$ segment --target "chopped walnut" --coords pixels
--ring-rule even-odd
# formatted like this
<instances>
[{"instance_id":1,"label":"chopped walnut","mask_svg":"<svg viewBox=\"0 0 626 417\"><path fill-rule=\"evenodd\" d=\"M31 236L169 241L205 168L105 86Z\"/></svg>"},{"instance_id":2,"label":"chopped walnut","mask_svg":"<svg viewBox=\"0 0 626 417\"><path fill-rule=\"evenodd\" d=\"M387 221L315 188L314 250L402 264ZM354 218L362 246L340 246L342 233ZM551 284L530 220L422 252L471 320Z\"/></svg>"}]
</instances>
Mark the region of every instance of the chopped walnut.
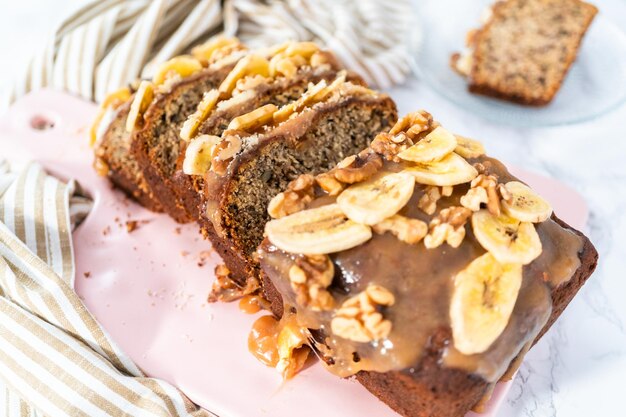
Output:
<instances>
[{"instance_id":1,"label":"chopped walnut","mask_svg":"<svg viewBox=\"0 0 626 417\"><path fill-rule=\"evenodd\" d=\"M388 337L392 328L392 324L390 320L384 319L378 307L394 305L395 299L394 295L388 290L382 286L370 284L365 290L355 296L347 299L337 311L335 316L331 322L331 329L334 334L343 338L363 343L384 339Z\"/></svg>"},{"instance_id":2,"label":"chopped walnut","mask_svg":"<svg viewBox=\"0 0 626 417\"><path fill-rule=\"evenodd\" d=\"M323 51L321 50L316 52L312 55L310 59L310 63L311 67L316 68L323 65L328 65L332 68L339 68L339 64L336 58L332 53L328 51Z\"/></svg>"},{"instance_id":3,"label":"chopped walnut","mask_svg":"<svg viewBox=\"0 0 626 417\"><path fill-rule=\"evenodd\" d=\"M455 206L441 210L437 216L431 220L428 233L424 239L425 246L430 249L435 248L446 242L452 247L457 248L462 242L465 236L465 224L473 212L468 208Z\"/></svg>"},{"instance_id":4,"label":"chopped walnut","mask_svg":"<svg viewBox=\"0 0 626 417\"><path fill-rule=\"evenodd\" d=\"M396 135L392 135L388 133L380 133L375 138L370 145L371 149L380 154L386 159L392 161L398 162L401 160L396 155L414 145L413 141L407 137L403 132Z\"/></svg>"},{"instance_id":5,"label":"chopped walnut","mask_svg":"<svg viewBox=\"0 0 626 417\"><path fill-rule=\"evenodd\" d=\"M314 190L315 178L309 174L303 174L288 184L286 191L278 194L271 200L268 206L268 213L273 218L280 218L304 210L314 197Z\"/></svg>"},{"instance_id":6,"label":"chopped walnut","mask_svg":"<svg viewBox=\"0 0 626 417\"><path fill-rule=\"evenodd\" d=\"M247 76L241 79L236 82L235 87L232 93L233 96L237 95L244 91L251 90L266 82L266 78L259 74L255 74L253 75Z\"/></svg>"},{"instance_id":7,"label":"chopped walnut","mask_svg":"<svg viewBox=\"0 0 626 417\"><path fill-rule=\"evenodd\" d=\"M219 175L224 175L231 159L241 150L242 142L238 136L234 135L228 135L213 147L213 151L211 165L210 169Z\"/></svg>"},{"instance_id":8,"label":"chopped walnut","mask_svg":"<svg viewBox=\"0 0 626 417\"><path fill-rule=\"evenodd\" d=\"M326 290L332 282L334 275L334 266L328 255L312 255L297 258L295 264L289 269L289 277L291 285L296 294L296 300L300 305L308 306L314 311L331 310L334 305L334 300L331 294Z\"/></svg>"},{"instance_id":9,"label":"chopped walnut","mask_svg":"<svg viewBox=\"0 0 626 417\"><path fill-rule=\"evenodd\" d=\"M231 277L231 271L223 264L216 266L215 271L214 271L216 279L212 286L208 299L211 303L219 301L228 302L233 301L242 297L253 293L258 290L260 286L257 279L249 276L246 280L246 285L243 287L237 284Z\"/></svg>"},{"instance_id":10,"label":"chopped walnut","mask_svg":"<svg viewBox=\"0 0 626 417\"><path fill-rule=\"evenodd\" d=\"M376 153L367 150L356 155L351 156L345 159L332 171L336 179L344 183L349 184L357 183L366 180L377 172L383 166L383 159Z\"/></svg>"},{"instance_id":11,"label":"chopped walnut","mask_svg":"<svg viewBox=\"0 0 626 417\"><path fill-rule=\"evenodd\" d=\"M408 138L413 140L417 138L420 133L431 130L433 122L432 116L428 113L424 111L420 111L416 112L410 113L403 117L390 129L389 133L392 135L396 135L402 132L404 132Z\"/></svg>"},{"instance_id":12,"label":"chopped walnut","mask_svg":"<svg viewBox=\"0 0 626 417\"><path fill-rule=\"evenodd\" d=\"M471 183L471 187L465 195L460 198L461 205L473 211L477 211L480 210L482 204L486 204L488 211L496 216L500 214L500 200L497 187L498 183L497 177L493 175L479 174Z\"/></svg>"},{"instance_id":13,"label":"chopped walnut","mask_svg":"<svg viewBox=\"0 0 626 417\"><path fill-rule=\"evenodd\" d=\"M280 54L272 58L270 62L270 75L274 76L281 75L291 77L295 75L300 67L307 65L307 61L304 57L297 55L293 56L285 57Z\"/></svg>"},{"instance_id":14,"label":"chopped walnut","mask_svg":"<svg viewBox=\"0 0 626 417\"><path fill-rule=\"evenodd\" d=\"M345 184L337 180L332 173L324 173L316 176L315 180L322 190L323 190L331 196L335 196L339 194L345 188Z\"/></svg>"},{"instance_id":15,"label":"chopped walnut","mask_svg":"<svg viewBox=\"0 0 626 417\"><path fill-rule=\"evenodd\" d=\"M373 226L374 232L381 234L386 232L390 232L403 242L410 244L415 244L422 240L428 232L428 227L426 223L418 219L413 219L400 215L396 214Z\"/></svg>"},{"instance_id":16,"label":"chopped walnut","mask_svg":"<svg viewBox=\"0 0 626 417\"><path fill-rule=\"evenodd\" d=\"M425 214L431 215L435 213L437 206L437 202L444 196L450 196L452 192L452 186L437 187L439 186L425 186L424 193L418 202L418 206Z\"/></svg>"},{"instance_id":17,"label":"chopped walnut","mask_svg":"<svg viewBox=\"0 0 626 417\"><path fill-rule=\"evenodd\" d=\"M437 206L437 202L441 197L440 191L438 186L428 186L424 189L424 193L418 202L418 206L425 214L431 215L435 213Z\"/></svg>"}]
</instances>

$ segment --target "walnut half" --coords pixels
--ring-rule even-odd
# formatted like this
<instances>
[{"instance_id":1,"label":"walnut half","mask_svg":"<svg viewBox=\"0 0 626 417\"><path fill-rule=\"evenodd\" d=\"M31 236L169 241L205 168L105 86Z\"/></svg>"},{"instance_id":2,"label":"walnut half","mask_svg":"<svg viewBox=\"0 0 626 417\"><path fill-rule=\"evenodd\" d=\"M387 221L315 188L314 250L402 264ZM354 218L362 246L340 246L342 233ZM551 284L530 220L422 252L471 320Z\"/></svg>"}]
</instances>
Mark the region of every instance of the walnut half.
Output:
<instances>
[{"instance_id":1,"label":"walnut half","mask_svg":"<svg viewBox=\"0 0 626 417\"><path fill-rule=\"evenodd\" d=\"M308 306L314 311L329 310L333 308L334 304L334 300L331 294L326 290L332 282L334 275L334 266L328 255L311 255L297 258L295 264L289 269L289 277L292 289L296 292L296 301L301 305Z\"/></svg>"},{"instance_id":2,"label":"walnut half","mask_svg":"<svg viewBox=\"0 0 626 417\"><path fill-rule=\"evenodd\" d=\"M357 342L365 343L373 341L387 338L391 332L392 324L390 320L384 319L383 314L379 311L379 307L390 306L395 303L395 297L390 291L383 287L378 285L370 284L366 289L355 296L347 299L337 311L335 316L331 322L331 330L337 336Z\"/></svg>"},{"instance_id":3,"label":"walnut half","mask_svg":"<svg viewBox=\"0 0 626 417\"><path fill-rule=\"evenodd\" d=\"M465 225L472 212L470 209L463 207L450 207L440 211L438 215L430 221L429 232L424 239L424 245L430 249L438 247L445 242L454 248L459 247L465 236Z\"/></svg>"}]
</instances>

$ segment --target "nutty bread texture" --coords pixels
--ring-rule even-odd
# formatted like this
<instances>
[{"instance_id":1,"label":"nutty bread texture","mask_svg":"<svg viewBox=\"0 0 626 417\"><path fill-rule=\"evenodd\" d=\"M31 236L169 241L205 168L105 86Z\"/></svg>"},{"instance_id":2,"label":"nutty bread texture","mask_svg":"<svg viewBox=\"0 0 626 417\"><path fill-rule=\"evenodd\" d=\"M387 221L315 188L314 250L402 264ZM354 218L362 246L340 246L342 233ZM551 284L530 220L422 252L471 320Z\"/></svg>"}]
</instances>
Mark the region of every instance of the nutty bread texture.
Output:
<instances>
[{"instance_id":1,"label":"nutty bread texture","mask_svg":"<svg viewBox=\"0 0 626 417\"><path fill-rule=\"evenodd\" d=\"M125 126L132 99L117 109L113 119L108 126L94 150L96 158L95 162L97 169L101 169L106 176L122 191L148 209L157 212L162 212L162 207L158 200L153 196L136 159L130 151L132 139L132 134L126 131Z\"/></svg>"},{"instance_id":2,"label":"nutty bread texture","mask_svg":"<svg viewBox=\"0 0 626 417\"><path fill-rule=\"evenodd\" d=\"M339 70L334 67L323 71L306 69L290 77L282 77L261 84L253 89L255 95L248 100L228 108L215 110L199 127L199 133L217 136L221 136L227 128L229 123L236 117L250 112L267 104L272 104L279 107L297 99L306 91L309 83L315 84L323 80L330 82L337 77ZM180 149L176 170L172 177L172 184L176 194L189 217L198 220L201 216L200 212L204 183L203 178L199 176L189 176L183 172L182 165L185 157L184 153L187 143L181 140ZM355 73L347 72L346 80L359 85L365 85L364 80Z\"/></svg>"},{"instance_id":3,"label":"nutty bread texture","mask_svg":"<svg viewBox=\"0 0 626 417\"><path fill-rule=\"evenodd\" d=\"M172 86L169 92L158 95L145 112L143 116L144 123L142 127L132 135L131 152L137 161L151 192L161 204L165 212L178 222L183 223L195 220L186 213L174 190L173 176L176 169L176 163L181 152L180 129L187 117L194 112L204 92L217 87L233 67L225 66L216 70L208 69L186 78Z\"/></svg>"}]
</instances>

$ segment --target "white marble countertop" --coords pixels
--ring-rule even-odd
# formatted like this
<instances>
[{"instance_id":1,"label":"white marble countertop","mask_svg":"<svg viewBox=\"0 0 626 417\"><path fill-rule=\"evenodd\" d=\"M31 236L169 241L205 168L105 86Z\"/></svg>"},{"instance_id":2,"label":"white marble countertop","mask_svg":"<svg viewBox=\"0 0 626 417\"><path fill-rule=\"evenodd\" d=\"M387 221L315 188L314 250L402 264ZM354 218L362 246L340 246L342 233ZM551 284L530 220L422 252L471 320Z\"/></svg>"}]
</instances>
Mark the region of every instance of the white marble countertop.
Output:
<instances>
[{"instance_id":1,"label":"white marble countertop","mask_svg":"<svg viewBox=\"0 0 626 417\"><path fill-rule=\"evenodd\" d=\"M624 400L626 380L626 280L623 276L626 264L626 105L600 118L582 124L549 128L514 128L491 123L451 104L418 80L410 79L406 84L390 91L400 104L401 113L425 107L452 131L483 140L490 154L508 163L557 178L580 192L587 200L591 213L587 232L600 254L600 262L596 272L553 327L528 355L500 412L499 416L562 417L614 416L626 415ZM6 92L12 75L43 40L61 16L84 0L25 0L20 2L0 0L0 94ZM608 18L622 28L626 28L626 2L619 0L595 0L596 4Z\"/></svg>"}]
</instances>

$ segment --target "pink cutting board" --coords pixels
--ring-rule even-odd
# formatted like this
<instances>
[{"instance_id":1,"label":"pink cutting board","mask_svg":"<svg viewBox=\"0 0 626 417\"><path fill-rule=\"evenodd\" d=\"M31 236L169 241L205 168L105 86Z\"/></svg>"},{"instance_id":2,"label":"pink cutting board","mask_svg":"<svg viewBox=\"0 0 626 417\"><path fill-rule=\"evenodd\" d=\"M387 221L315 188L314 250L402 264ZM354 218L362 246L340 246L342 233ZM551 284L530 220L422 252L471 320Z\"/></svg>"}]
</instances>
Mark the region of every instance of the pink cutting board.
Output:
<instances>
[{"instance_id":1,"label":"pink cutting board","mask_svg":"<svg viewBox=\"0 0 626 417\"><path fill-rule=\"evenodd\" d=\"M166 216L149 212L126 198L104 179L97 176L91 167L92 153L88 145L88 127L96 112L95 105L66 94L44 90L29 95L14 104L0 122L0 155L13 159L38 161L49 171L65 179L76 178L95 200L92 212L74 233L74 246L76 262L76 291L89 309L115 340L148 375L161 378L180 388L191 400L221 417L292 416L296 411L300 417L316 417L324 415L392 417L397 415L353 380L342 380L326 372L320 364L314 364L285 384L275 371L257 362L247 351L247 334L256 317L241 313L236 304L207 304L206 298L213 280L213 268L221 260L211 252L211 245L200 237L194 224L179 226ZM588 212L584 200L573 190L557 181L514 168L513 173L529 183L552 202L556 212L567 222L579 229L585 226ZM499 384L484 417L493 417L510 384ZM36 130L31 126L48 120L55 125L47 130ZM129 234L125 222L139 221L137 229Z\"/></svg>"}]
</instances>

